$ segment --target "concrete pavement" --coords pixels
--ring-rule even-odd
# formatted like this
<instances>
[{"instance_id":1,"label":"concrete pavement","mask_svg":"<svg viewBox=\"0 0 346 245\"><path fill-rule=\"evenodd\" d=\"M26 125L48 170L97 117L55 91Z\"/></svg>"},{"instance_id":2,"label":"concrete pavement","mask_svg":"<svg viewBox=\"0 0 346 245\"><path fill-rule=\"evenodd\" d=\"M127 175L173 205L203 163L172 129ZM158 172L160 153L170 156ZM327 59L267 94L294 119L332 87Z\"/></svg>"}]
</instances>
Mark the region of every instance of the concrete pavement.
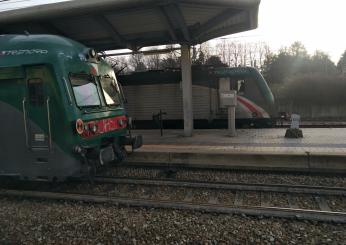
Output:
<instances>
[{"instance_id":1,"label":"concrete pavement","mask_svg":"<svg viewBox=\"0 0 346 245\"><path fill-rule=\"evenodd\" d=\"M144 138L144 146L129 156L128 163L135 164L149 164L190 166L216 168L255 169L280 170L317 171L324 171L342 173L346 173L346 129L342 128L318 128L320 129L309 128L303 129L304 138L300 139L284 139L285 129L245 129L237 130L237 137L228 137L226 130L195 130L193 137L183 137L183 130L165 130L162 138L158 130L140 130L132 132L135 134L142 134Z\"/></svg>"}]
</instances>

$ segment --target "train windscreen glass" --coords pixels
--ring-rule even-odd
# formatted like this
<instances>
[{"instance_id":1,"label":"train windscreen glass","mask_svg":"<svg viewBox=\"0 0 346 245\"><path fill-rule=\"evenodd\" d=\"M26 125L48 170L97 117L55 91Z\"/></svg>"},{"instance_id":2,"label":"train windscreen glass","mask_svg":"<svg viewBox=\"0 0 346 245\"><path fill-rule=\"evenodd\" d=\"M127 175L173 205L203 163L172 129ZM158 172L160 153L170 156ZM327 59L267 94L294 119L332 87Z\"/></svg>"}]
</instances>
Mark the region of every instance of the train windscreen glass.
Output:
<instances>
[{"instance_id":1,"label":"train windscreen glass","mask_svg":"<svg viewBox=\"0 0 346 245\"><path fill-rule=\"evenodd\" d=\"M71 85L72 85L77 105L77 106L82 107L95 106L99 106L101 105L100 98L98 93L97 86L95 81L92 77L88 76L70 76Z\"/></svg>"},{"instance_id":2,"label":"train windscreen glass","mask_svg":"<svg viewBox=\"0 0 346 245\"><path fill-rule=\"evenodd\" d=\"M120 102L119 92L115 83L114 79L113 79L110 77L103 76L100 80L102 88L102 89L105 99L107 105L118 105L122 104Z\"/></svg>"}]
</instances>

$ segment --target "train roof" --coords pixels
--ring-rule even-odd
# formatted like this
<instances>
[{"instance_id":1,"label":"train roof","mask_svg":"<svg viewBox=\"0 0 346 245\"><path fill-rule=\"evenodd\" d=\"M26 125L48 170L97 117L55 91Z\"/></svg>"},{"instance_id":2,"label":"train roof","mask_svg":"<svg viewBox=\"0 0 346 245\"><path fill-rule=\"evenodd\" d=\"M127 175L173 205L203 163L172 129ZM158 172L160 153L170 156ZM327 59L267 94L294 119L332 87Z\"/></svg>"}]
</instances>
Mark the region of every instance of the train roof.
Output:
<instances>
[{"instance_id":1,"label":"train roof","mask_svg":"<svg viewBox=\"0 0 346 245\"><path fill-rule=\"evenodd\" d=\"M220 77L227 76L234 76L234 77L238 76L242 77L243 76L250 76L253 72L257 73L258 71L256 68L248 66L243 66L245 67L219 67L215 68L215 75Z\"/></svg>"},{"instance_id":2,"label":"train roof","mask_svg":"<svg viewBox=\"0 0 346 245\"><path fill-rule=\"evenodd\" d=\"M33 54L40 52L35 52L35 50L48 50L54 51L69 50L73 50L77 52L87 48L82 44L67 38L55 35L19 35L21 34L15 35L0 35L0 55L4 56L9 54L15 55L15 52L7 52L9 51L18 51L20 50L25 53L25 50L31 50ZM16 55L20 55L17 52Z\"/></svg>"},{"instance_id":3,"label":"train roof","mask_svg":"<svg viewBox=\"0 0 346 245\"><path fill-rule=\"evenodd\" d=\"M110 65L105 60L101 59L96 56L92 57L89 55L91 49L76 41L63 37L55 35L0 35L0 68L17 67L19 70L21 66L40 64L49 64L53 66L57 66L61 68L59 72L63 72L65 75L71 73L79 73L96 74L98 75L107 74L115 78L114 71Z\"/></svg>"}]
</instances>

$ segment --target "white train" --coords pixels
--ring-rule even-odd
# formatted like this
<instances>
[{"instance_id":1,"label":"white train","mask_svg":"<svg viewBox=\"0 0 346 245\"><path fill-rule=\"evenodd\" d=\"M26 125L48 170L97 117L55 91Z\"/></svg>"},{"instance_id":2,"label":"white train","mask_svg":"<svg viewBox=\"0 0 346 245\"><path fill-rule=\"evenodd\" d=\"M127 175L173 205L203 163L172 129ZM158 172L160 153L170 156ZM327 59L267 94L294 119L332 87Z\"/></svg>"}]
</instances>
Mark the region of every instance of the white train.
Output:
<instances>
[{"instance_id":1,"label":"white train","mask_svg":"<svg viewBox=\"0 0 346 245\"><path fill-rule=\"evenodd\" d=\"M232 89L237 90L236 123L237 127L265 127L272 126L274 119L270 116L274 114L274 98L269 87L263 77L258 70L252 67L220 68L206 67L201 66L192 68L194 128L220 128L227 127L227 110L220 107L219 96L219 91ZM159 70L157 71L136 72L126 75L119 75L118 78L123 87L124 93L129 102L126 106L129 116L133 118L133 121L136 128L153 128L157 127L157 123L152 117L160 112L164 112L163 119L163 124L164 128L183 128L183 104L181 82L181 74L180 70Z\"/></svg>"}]
</instances>

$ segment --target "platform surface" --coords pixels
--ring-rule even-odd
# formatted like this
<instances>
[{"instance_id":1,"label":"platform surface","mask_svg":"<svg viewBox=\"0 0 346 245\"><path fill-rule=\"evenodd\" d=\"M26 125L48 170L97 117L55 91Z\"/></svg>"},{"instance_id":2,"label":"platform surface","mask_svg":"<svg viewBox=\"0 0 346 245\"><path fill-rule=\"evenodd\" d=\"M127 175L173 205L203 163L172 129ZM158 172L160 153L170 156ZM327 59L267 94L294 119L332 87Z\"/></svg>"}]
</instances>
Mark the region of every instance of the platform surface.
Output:
<instances>
[{"instance_id":1,"label":"platform surface","mask_svg":"<svg viewBox=\"0 0 346 245\"><path fill-rule=\"evenodd\" d=\"M310 152L310 153L333 154L346 154L346 128L302 128L304 137L299 139L289 139L284 137L286 129L282 128L274 129L238 129L236 138L227 136L227 130L195 130L193 137L183 137L183 130L164 130L162 137L159 130L134 130L133 134L140 134L143 136L144 146L137 151L142 152L164 152L168 151L173 152L218 152L222 153L241 152L290 153L298 153L298 154Z\"/></svg>"},{"instance_id":2,"label":"platform surface","mask_svg":"<svg viewBox=\"0 0 346 245\"><path fill-rule=\"evenodd\" d=\"M303 133L304 137L299 139L289 139L284 137L286 129L281 128L279 129L238 129L236 138L227 136L227 130L195 130L193 137L183 137L183 130L165 130L162 137L159 130L134 130L132 134L141 134L143 137L144 145L128 156L127 163L132 164L151 165L155 164L169 166L183 166L207 168L268 170L286 170L315 172L336 173L346 174L346 128L307 128L303 129Z\"/></svg>"}]
</instances>

